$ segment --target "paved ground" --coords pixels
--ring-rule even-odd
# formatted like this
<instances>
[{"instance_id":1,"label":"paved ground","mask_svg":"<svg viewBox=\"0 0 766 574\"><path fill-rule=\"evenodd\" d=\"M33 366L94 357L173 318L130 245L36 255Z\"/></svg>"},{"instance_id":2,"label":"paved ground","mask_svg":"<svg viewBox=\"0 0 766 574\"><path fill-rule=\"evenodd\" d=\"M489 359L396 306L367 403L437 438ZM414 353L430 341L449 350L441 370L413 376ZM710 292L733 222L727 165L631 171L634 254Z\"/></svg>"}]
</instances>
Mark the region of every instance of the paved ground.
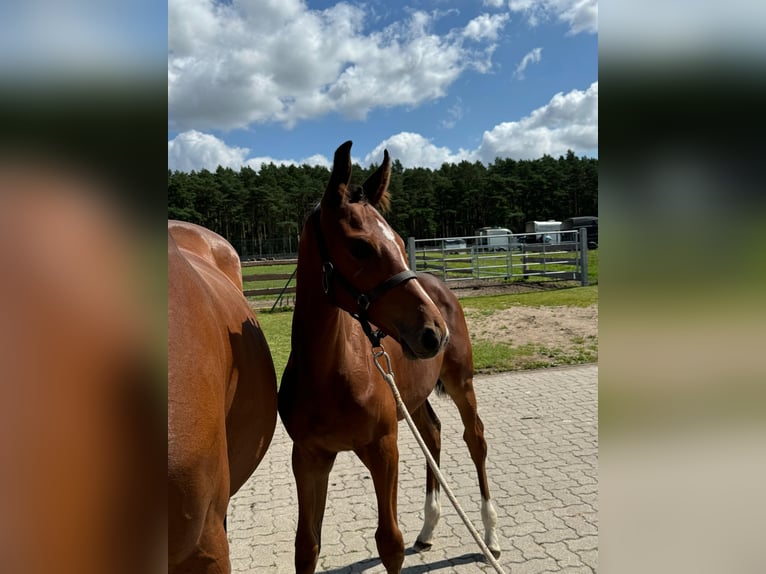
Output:
<instances>
[{"instance_id":1,"label":"paved ground","mask_svg":"<svg viewBox=\"0 0 766 574\"><path fill-rule=\"evenodd\" d=\"M499 534L503 552L499 561L508 574L529 574L541 572L581 573L597 571L598 542L597 525L597 365L477 377L475 385L489 448L487 467L493 498L498 514ZM272 445L255 474L232 500L228 521L233 573L293 573L293 541L297 512L295 488L290 468L290 440L279 421ZM376 509L373 485L365 468L352 453L340 453L331 475L318 573L384 573L375 548ZM442 496L442 514L433 549L420 555L408 547L403 572L410 574L429 572L449 573L494 572L483 560L480 551L446 496ZM456 408L448 398L432 398L432 404L442 422L442 470L455 495L476 527L482 532L479 490ZM404 421L400 425L399 525L410 547L422 527L426 462Z\"/></svg>"}]
</instances>

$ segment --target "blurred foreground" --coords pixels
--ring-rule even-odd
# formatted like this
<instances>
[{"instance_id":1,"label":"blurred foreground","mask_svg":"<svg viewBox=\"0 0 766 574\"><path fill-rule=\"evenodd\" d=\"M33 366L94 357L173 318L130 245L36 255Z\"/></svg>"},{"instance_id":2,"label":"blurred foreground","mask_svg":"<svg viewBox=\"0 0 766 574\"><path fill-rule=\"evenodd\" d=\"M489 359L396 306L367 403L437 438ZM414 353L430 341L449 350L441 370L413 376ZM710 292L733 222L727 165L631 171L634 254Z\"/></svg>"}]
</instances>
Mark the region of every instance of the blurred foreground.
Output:
<instances>
[{"instance_id":1,"label":"blurred foreground","mask_svg":"<svg viewBox=\"0 0 766 574\"><path fill-rule=\"evenodd\" d=\"M162 341L157 338L164 320L153 318L149 310L163 311L152 299L140 264L142 242L116 202L83 175L65 167L43 163L5 165L0 172L0 384L0 549L5 572L148 572L161 561L164 498L161 489L165 452L162 437L166 406Z\"/></svg>"},{"instance_id":2,"label":"blurred foreground","mask_svg":"<svg viewBox=\"0 0 766 574\"><path fill-rule=\"evenodd\" d=\"M754 22L762 22L764 4L744 1L703 7L686 2L656 3L604 2L600 38L600 220L601 224L599 417L600 421L600 571L607 573L666 573L763 572L766 561L761 547L766 526L766 408L766 235L766 196L762 171L764 152L762 103L766 94L766 43Z\"/></svg>"},{"instance_id":3,"label":"blurred foreground","mask_svg":"<svg viewBox=\"0 0 766 574\"><path fill-rule=\"evenodd\" d=\"M165 570L165 486L166 348L164 235L165 163L162 140L165 121L165 6L151 10L146 2L122 5L112 2L34 0L0 6L0 287L0 571L11 573L133 573ZM151 212L159 219L159 233L151 232Z\"/></svg>"}]
</instances>

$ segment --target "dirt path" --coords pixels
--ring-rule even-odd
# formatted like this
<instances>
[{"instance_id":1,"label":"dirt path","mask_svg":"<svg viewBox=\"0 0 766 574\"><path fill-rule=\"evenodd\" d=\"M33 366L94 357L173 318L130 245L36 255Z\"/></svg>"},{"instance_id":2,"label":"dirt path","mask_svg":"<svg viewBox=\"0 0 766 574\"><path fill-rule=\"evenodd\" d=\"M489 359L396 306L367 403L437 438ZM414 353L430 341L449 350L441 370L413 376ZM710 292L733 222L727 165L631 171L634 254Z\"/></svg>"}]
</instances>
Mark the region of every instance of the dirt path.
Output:
<instances>
[{"instance_id":1,"label":"dirt path","mask_svg":"<svg viewBox=\"0 0 766 574\"><path fill-rule=\"evenodd\" d=\"M473 310L469 307L465 309L470 331L475 338L496 342L510 343L514 346L539 345L547 347L558 348L569 346L573 342L592 340L596 342L598 333L598 306L592 305L587 307L537 307L515 306L486 315Z\"/></svg>"},{"instance_id":2,"label":"dirt path","mask_svg":"<svg viewBox=\"0 0 766 574\"><path fill-rule=\"evenodd\" d=\"M463 305L475 352L484 342L493 347L500 343L507 346L508 361L500 360L508 370L545 367L598 361L598 306L594 304L586 307L564 306L543 306L535 307L516 305L503 309L490 312L472 308L469 303ZM470 288L455 290L461 296L514 293L545 290L552 288L545 285L512 285L491 286L478 290ZM478 372L489 372L481 367L479 359Z\"/></svg>"}]
</instances>

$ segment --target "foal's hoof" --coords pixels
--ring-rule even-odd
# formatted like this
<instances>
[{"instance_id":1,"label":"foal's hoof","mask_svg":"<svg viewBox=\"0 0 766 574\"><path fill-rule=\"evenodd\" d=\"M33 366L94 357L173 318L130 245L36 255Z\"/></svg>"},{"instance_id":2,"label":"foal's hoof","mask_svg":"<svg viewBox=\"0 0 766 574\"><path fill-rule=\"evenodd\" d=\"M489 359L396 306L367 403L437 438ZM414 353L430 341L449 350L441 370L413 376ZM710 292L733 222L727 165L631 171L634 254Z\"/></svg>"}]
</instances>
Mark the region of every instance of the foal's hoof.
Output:
<instances>
[{"instance_id":1,"label":"foal's hoof","mask_svg":"<svg viewBox=\"0 0 766 574\"><path fill-rule=\"evenodd\" d=\"M500 557L501 553L501 551L499 550L490 549L490 551L495 559L497 559Z\"/></svg>"},{"instance_id":2,"label":"foal's hoof","mask_svg":"<svg viewBox=\"0 0 766 574\"><path fill-rule=\"evenodd\" d=\"M416 540L416 541L413 546L414 550L417 552L424 552L429 550L433 547L431 543L426 543L419 541L421 540Z\"/></svg>"}]
</instances>

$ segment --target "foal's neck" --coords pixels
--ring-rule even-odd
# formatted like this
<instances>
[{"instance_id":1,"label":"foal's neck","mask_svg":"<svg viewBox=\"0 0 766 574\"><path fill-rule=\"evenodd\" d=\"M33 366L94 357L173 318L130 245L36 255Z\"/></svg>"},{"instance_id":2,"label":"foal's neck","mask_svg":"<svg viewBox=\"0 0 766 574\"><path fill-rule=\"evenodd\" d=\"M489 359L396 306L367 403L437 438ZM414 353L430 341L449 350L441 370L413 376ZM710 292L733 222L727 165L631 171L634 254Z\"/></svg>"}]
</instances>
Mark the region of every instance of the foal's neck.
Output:
<instances>
[{"instance_id":1,"label":"foal's neck","mask_svg":"<svg viewBox=\"0 0 766 574\"><path fill-rule=\"evenodd\" d=\"M316 246L302 245L298 263L296 299L292 330L293 351L328 362L334 357L340 358L345 351L345 346L352 328L353 319L344 311L332 303L331 299L324 291L322 285L322 269L318 253L311 253ZM302 240L301 243L309 243Z\"/></svg>"}]
</instances>

